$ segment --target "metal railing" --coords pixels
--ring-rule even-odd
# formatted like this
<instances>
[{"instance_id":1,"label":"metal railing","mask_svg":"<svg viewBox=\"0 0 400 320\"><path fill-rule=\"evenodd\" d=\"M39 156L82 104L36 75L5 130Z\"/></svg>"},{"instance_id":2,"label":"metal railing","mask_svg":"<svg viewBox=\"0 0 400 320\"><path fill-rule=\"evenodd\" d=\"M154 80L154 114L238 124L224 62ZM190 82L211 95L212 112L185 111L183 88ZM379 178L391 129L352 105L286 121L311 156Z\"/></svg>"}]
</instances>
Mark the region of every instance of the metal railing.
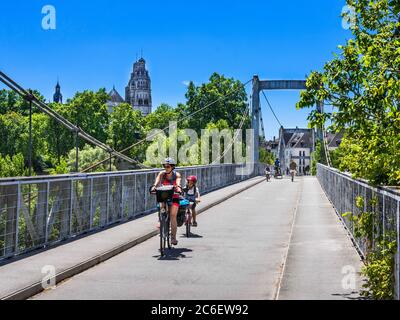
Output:
<instances>
[{"instance_id":1,"label":"metal railing","mask_svg":"<svg viewBox=\"0 0 400 320\"><path fill-rule=\"evenodd\" d=\"M397 299L399 299L400 285L399 279L400 277L400 253L399 229L400 209L400 192L387 187L380 187L376 188L371 186L365 181L354 179L348 174L340 172L339 170L319 164L317 166L317 177L327 196L335 208L339 216L349 232L361 256L365 258L368 246L375 248L376 240L382 238L383 235L389 236L390 240L397 240L397 253L395 259L395 291ZM349 216L342 217L342 214L350 212L356 215L360 214L360 208L357 207L356 202L357 197L361 197L364 201L362 210L365 212L375 212L374 227L372 243L368 243L367 239L356 237L353 223ZM371 204L376 201L376 204Z\"/></svg>"},{"instance_id":2,"label":"metal railing","mask_svg":"<svg viewBox=\"0 0 400 320\"><path fill-rule=\"evenodd\" d=\"M129 220L153 211L156 206L155 197L148 196L148 189L152 185L159 170L143 170L99 173L63 175L20 178L0 179L0 260L36 249L51 245L70 238L120 222ZM248 175L237 175L236 170L242 166L233 164L198 166L181 168L177 169L184 178L190 175L196 175L198 179L198 186L203 194L252 177L263 174L264 165L256 164L252 173Z\"/></svg>"}]
</instances>

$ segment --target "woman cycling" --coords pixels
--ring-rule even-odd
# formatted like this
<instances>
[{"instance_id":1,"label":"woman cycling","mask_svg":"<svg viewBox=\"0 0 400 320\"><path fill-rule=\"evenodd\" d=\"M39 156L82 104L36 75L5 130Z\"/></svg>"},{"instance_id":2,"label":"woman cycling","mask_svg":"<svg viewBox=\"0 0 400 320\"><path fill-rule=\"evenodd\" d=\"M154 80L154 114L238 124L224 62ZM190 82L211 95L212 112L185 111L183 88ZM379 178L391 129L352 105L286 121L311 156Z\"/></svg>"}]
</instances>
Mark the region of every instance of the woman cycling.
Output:
<instances>
[{"instance_id":1,"label":"woman cycling","mask_svg":"<svg viewBox=\"0 0 400 320\"><path fill-rule=\"evenodd\" d=\"M176 164L173 158L166 158L162 164L165 170L162 170L157 176L154 184L152 188L154 192L155 188L164 185L171 185L175 186L175 192L172 199L172 205L170 205L169 210L171 225L171 243L176 246L179 242L176 240L177 226L177 215L179 207L179 193L182 193L181 182L181 176L179 172L174 171ZM164 204L161 205L164 206Z\"/></svg>"}]
</instances>

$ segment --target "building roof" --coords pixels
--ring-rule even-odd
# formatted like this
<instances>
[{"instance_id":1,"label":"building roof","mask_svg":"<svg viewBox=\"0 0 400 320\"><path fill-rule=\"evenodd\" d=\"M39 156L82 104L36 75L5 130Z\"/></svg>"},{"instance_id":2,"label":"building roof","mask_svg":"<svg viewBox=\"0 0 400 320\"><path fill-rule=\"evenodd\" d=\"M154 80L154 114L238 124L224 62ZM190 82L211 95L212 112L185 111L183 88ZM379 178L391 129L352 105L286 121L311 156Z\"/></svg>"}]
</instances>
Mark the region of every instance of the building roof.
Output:
<instances>
[{"instance_id":1,"label":"building roof","mask_svg":"<svg viewBox=\"0 0 400 320\"><path fill-rule=\"evenodd\" d=\"M292 148L312 148L313 144L313 142L312 129L304 129L300 128L290 129L283 129L282 127L282 135L285 146L285 147Z\"/></svg>"},{"instance_id":2,"label":"building roof","mask_svg":"<svg viewBox=\"0 0 400 320\"><path fill-rule=\"evenodd\" d=\"M123 103L124 101L124 100L114 87L113 88L108 95L109 95L109 99L108 102L119 103Z\"/></svg>"},{"instance_id":3,"label":"building roof","mask_svg":"<svg viewBox=\"0 0 400 320\"><path fill-rule=\"evenodd\" d=\"M344 135L344 132L342 131L335 133L328 132L327 135L328 148L335 148L339 147Z\"/></svg>"}]
</instances>

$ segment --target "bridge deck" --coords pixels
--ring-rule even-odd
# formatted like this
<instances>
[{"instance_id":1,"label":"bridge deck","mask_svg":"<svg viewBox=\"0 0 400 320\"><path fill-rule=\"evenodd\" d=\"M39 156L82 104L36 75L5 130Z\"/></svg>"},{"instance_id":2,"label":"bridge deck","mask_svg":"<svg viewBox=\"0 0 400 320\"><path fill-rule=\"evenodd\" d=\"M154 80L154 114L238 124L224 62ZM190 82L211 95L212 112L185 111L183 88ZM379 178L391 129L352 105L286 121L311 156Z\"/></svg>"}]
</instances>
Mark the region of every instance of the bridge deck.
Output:
<instances>
[{"instance_id":1,"label":"bridge deck","mask_svg":"<svg viewBox=\"0 0 400 320\"><path fill-rule=\"evenodd\" d=\"M352 270L359 271L362 264L358 255L315 177L303 177L292 183L287 179L261 183L208 210L199 216L199 227L193 230L195 237L187 239L182 235L183 229L179 230L179 245L169 252L169 257L159 259L157 237L152 238L62 283L54 290L47 291L34 297L36 299L275 299L338 299L355 298L362 283L357 272L354 276L356 288L343 286L352 278L342 272ZM132 222L147 224L150 228L155 216ZM208 196L221 196L225 191L218 191Z\"/></svg>"}]
</instances>

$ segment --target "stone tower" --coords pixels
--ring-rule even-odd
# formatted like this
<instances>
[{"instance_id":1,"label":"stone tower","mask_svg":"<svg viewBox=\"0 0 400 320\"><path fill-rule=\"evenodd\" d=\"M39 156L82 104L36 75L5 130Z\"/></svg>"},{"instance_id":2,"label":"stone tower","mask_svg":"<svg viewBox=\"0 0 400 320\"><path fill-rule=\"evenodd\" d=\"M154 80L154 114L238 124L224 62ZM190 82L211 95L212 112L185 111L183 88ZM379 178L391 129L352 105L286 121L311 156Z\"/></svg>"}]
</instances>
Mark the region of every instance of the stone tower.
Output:
<instances>
[{"instance_id":1,"label":"stone tower","mask_svg":"<svg viewBox=\"0 0 400 320\"><path fill-rule=\"evenodd\" d=\"M53 102L58 103L62 103L62 95L60 89L60 85L58 81L57 82L57 86L56 84L55 90L56 90L53 96Z\"/></svg>"},{"instance_id":2,"label":"stone tower","mask_svg":"<svg viewBox=\"0 0 400 320\"><path fill-rule=\"evenodd\" d=\"M130 79L128 85L125 90L125 101L130 104L136 110L140 110L145 116L151 113L152 109L151 88L151 82L147 69L146 71L145 60L142 58L133 64L133 71Z\"/></svg>"}]
</instances>

